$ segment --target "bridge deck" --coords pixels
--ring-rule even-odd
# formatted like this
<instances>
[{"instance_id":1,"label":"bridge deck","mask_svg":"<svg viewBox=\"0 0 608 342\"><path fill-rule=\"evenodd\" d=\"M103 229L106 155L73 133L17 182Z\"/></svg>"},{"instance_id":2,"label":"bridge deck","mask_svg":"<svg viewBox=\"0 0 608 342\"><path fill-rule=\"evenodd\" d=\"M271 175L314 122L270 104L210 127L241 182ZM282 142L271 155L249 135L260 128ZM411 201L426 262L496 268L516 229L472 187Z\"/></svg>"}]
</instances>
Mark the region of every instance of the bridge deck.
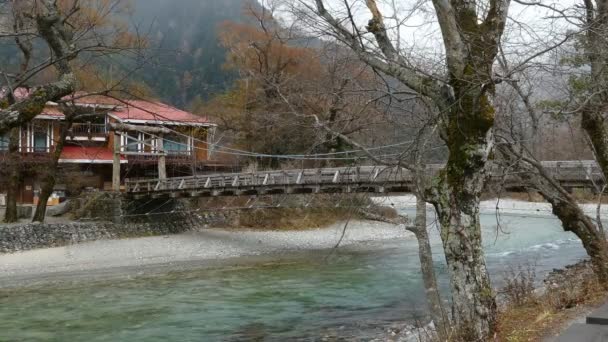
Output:
<instances>
[{"instance_id":1,"label":"bridge deck","mask_svg":"<svg viewBox=\"0 0 608 342\"><path fill-rule=\"evenodd\" d=\"M159 179L126 180L125 185L127 195L137 198L150 197L199 197L279 194L320 193L339 193L366 192L375 193L408 192L413 185L412 173L403 168L378 166L360 166L353 167L267 171L245 173L218 174ZM594 182L601 182L602 176L600 170L595 164L578 162L574 163L562 162L544 162L546 167L560 183L568 187L589 187ZM506 182L510 187L524 186L517 177L503 174L502 170L494 168L491 173L493 178ZM444 165L430 165L427 170L430 175L442 169Z\"/></svg>"}]
</instances>

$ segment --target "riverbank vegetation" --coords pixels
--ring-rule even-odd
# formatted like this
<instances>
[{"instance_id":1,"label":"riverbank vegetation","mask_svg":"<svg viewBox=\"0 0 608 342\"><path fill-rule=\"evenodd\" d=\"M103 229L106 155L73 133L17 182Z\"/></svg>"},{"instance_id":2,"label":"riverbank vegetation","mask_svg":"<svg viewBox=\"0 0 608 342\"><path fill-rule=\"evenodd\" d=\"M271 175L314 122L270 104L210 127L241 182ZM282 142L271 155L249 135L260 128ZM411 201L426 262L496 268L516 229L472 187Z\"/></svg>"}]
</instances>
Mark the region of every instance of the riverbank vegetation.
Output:
<instances>
[{"instance_id":1,"label":"riverbank vegetation","mask_svg":"<svg viewBox=\"0 0 608 342\"><path fill-rule=\"evenodd\" d=\"M326 227L341 221L358 220L376 220L392 222L397 222L398 214L394 208L377 205L368 195L348 196L326 194L328 195L295 195L280 197L263 196L253 200L245 198L216 198L199 200L196 207L206 210L222 210L222 208L243 208L226 213L224 222L220 222L215 225L222 228L243 228L261 230L306 230Z\"/></svg>"},{"instance_id":2,"label":"riverbank vegetation","mask_svg":"<svg viewBox=\"0 0 608 342\"><path fill-rule=\"evenodd\" d=\"M562 269L555 269L545 277L540 288L535 270L535 265L529 264L508 267L504 272L503 281L505 285L498 291L497 330L491 341L510 342L528 342L549 341L582 317L597 307L605 303L608 298L608 292L602 285L594 271L593 266L590 261L583 261L567 266ZM418 340L428 342L458 342L463 340L456 334L451 334L445 339L439 339L434 329L424 326L413 331L402 331L401 334L415 334L419 336ZM401 341L399 334L388 339L392 341ZM449 331L458 331L458 327L451 327Z\"/></svg>"},{"instance_id":3,"label":"riverbank vegetation","mask_svg":"<svg viewBox=\"0 0 608 342\"><path fill-rule=\"evenodd\" d=\"M584 261L561 270L554 270L544 281L544 287L540 289L535 289L535 275L531 267L513 269L507 272L505 279L506 285L502 292L505 300L502 307L499 311L497 335L500 341L515 342L528 342L539 341L556 335L563 330L573 321L591 309L605 302L608 297L608 292L595 275L591 263Z\"/></svg>"}]
</instances>

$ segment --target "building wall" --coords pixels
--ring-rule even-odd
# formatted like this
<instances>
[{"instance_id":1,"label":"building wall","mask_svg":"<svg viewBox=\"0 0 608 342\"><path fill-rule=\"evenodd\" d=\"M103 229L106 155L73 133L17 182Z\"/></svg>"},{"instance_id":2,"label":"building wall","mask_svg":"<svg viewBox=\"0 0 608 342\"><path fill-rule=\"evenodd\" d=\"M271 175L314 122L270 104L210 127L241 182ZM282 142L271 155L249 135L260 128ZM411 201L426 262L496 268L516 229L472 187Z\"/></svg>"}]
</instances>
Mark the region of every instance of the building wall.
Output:
<instances>
[{"instance_id":1,"label":"building wall","mask_svg":"<svg viewBox=\"0 0 608 342\"><path fill-rule=\"evenodd\" d=\"M192 129L193 143L196 161L205 161L209 159L207 139L209 130L209 128L198 128L198 129Z\"/></svg>"},{"instance_id":2,"label":"building wall","mask_svg":"<svg viewBox=\"0 0 608 342\"><path fill-rule=\"evenodd\" d=\"M52 145L55 146L60 139L61 137L60 126L60 122L56 121L55 120L52 124L53 138Z\"/></svg>"},{"instance_id":3,"label":"building wall","mask_svg":"<svg viewBox=\"0 0 608 342\"><path fill-rule=\"evenodd\" d=\"M37 175L38 168L43 167L47 160L40 159L37 163L35 158L46 158L40 153L28 153L34 152L32 124L45 127L48 136L47 143L48 152L51 152L59 140L62 122L58 120L36 119L31 123L21 128L20 141L20 152L26 154L22 157L28 158L28 172L24 174L20 186L19 203L30 204L34 202L35 190L39 190L40 182ZM99 189L107 188L111 184L112 170L112 164L97 165L61 163L62 170L74 178L59 181L61 185L72 190L79 187L95 187ZM167 157L167 167L168 171L180 169L175 175L184 175L190 167L190 161L206 162L209 158L207 138L209 128L205 127L173 126L172 129L189 136L188 143L191 156L182 159ZM110 130L106 141L92 141L84 140L73 142L68 139L65 146L103 146L110 151L114 150L115 135ZM129 165L122 165L123 179L126 174L126 170L135 168L144 170L157 167L153 156L148 156L148 163L139 165L136 156L129 156ZM142 144L140 148L141 152L150 153L153 148ZM108 122L116 122L116 119L108 117ZM75 170L86 170L86 174ZM146 176L142 170L142 177Z\"/></svg>"}]
</instances>

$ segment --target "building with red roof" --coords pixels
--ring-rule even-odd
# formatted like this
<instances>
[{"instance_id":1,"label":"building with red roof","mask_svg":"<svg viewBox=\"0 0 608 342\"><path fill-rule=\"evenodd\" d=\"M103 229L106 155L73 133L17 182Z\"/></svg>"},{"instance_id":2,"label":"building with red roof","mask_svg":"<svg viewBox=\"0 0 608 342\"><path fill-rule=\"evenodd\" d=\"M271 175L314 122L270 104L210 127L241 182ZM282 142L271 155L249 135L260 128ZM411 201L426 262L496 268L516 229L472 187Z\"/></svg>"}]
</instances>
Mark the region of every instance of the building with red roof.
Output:
<instances>
[{"instance_id":1,"label":"building with red roof","mask_svg":"<svg viewBox=\"0 0 608 342\"><path fill-rule=\"evenodd\" d=\"M62 100L72 109L78 112L76 118L68 130L65 142L59 161L61 168L69 171L64 174L76 175L78 181L63 179L58 182L58 187L75 192L85 189L110 189L112 182L112 168L116 155L121 165L121 179L158 176L158 160L162 156L166 163L166 173L170 176L178 176L201 172L218 166L211 160L210 145L216 126L208 117L200 116L157 101L123 99L83 93L76 93ZM49 102L41 114L20 129L19 149L23 162L39 166L27 169L33 172L24 173L20 202L25 203L35 203L40 184L37 169L44 168L45 163L49 162L61 136L62 128L67 127L62 104ZM8 135L0 136L0 164L8 152L9 140ZM150 133L149 127L162 128L163 134ZM27 90L17 90L17 98L27 96ZM116 132L117 125L130 128Z\"/></svg>"}]
</instances>

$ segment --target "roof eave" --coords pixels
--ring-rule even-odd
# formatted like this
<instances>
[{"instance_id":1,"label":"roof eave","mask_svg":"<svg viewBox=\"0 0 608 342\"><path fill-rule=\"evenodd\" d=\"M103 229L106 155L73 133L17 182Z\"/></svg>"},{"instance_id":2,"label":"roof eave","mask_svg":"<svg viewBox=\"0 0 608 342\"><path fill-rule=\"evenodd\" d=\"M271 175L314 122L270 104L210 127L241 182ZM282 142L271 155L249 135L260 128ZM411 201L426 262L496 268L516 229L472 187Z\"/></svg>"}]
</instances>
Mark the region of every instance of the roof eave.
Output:
<instances>
[{"instance_id":1,"label":"roof eave","mask_svg":"<svg viewBox=\"0 0 608 342\"><path fill-rule=\"evenodd\" d=\"M142 124L162 125L183 126L211 127L215 127L218 125L213 123L207 122L197 122L175 121L164 121L156 120L134 119L127 119L121 118L117 115L113 113L108 113L109 116L123 123Z\"/></svg>"}]
</instances>

